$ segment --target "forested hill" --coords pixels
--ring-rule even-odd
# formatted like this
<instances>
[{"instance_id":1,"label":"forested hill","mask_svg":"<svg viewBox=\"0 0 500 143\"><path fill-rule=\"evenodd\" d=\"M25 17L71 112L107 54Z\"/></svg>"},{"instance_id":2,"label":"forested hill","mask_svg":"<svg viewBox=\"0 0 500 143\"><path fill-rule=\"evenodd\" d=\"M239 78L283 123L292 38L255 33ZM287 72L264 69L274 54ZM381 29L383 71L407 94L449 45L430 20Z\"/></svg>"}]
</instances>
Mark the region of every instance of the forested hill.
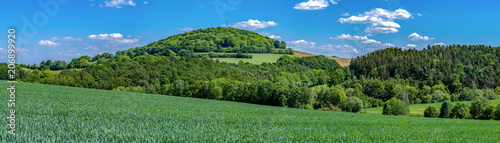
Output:
<instances>
[{"instance_id":1,"label":"forested hill","mask_svg":"<svg viewBox=\"0 0 500 143\"><path fill-rule=\"evenodd\" d=\"M378 78L382 80L387 79L391 77L396 78L415 80L421 86L425 85L430 86L442 83L447 86L451 93L458 93L463 88L467 87L473 89L478 88L482 89L489 88L494 88L500 85L500 47L494 47L482 45L450 45L448 46L429 46L422 50L403 50L399 48L390 48L379 50L357 58L351 63L350 68L356 76L363 75L367 77Z\"/></svg>"},{"instance_id":2,"label":"forested hill","mask_svg":"<svg viewBox=\"0 0 500 143\"><path fill-rule=\"evenodd\" d=\"M239 53L237 52L246 53L265 53L288 54L293 54L293 49L286 49L286 44L285 42L266 37L254 32L235 28L213 27L214 28L201 29L172 36L152 43L146 46L116 52L117 55L126 55L132 58L139 55L144 55L145 53L158 56L167 56L176 55L183 56L190 55L195 52L212 52Z\"/></svg>"}]
</instances>

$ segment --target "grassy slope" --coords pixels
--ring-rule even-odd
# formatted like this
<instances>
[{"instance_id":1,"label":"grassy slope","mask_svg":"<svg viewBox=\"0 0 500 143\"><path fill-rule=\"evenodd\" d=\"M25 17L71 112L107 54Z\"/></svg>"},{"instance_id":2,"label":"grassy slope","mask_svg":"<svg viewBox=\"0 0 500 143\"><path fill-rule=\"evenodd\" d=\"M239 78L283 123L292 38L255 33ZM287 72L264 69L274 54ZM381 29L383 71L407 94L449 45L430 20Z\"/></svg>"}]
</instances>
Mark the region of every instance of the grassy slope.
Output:
<instances>
[{"instance_id":1,"label":"grassy slope","mask_svg":"<svg viewBox=\"0 0 500 143\"><path fill-rule=\"evenodd\" d=\"M253 55L252 59L244 58L214 58L214 60L217 59L222 62L237 63L240 61L247 62L254 64L261 64L264 62L269 63L273 63L277 61L283 54L260 54L250 53L248 54ZM288 56L292 56L294 55L290 55Z\"/></svg>"},{"instance_id":2,"label":"grassy slope","mask_svg":"<svg viewBox=\"0 0 500 143\"><path fill-rule=\"evenodd\" d=\"M432 106L439 110L441 107L442 103L432 103L428 104L418 104L410 105L410 113L413 114L423 115L425 110L428 106ZM366 111L368 113L378 114L382 114L383 109L382 107L379 107L375 108L367 108L362 111ZM490 100L490 103L494 105L498 105L500 102L500 100ZM463 102L470 105L472 101L465 101ZM456 104L456 102L452 102L452 104Z\"/></svg>"},{"instance_id":3,"label":"grassy slope","mask_svg":"<svg viewBox=\"0 0 500 143\"><path fill-rule=\"evenodd\" d=\"M16 138L6 135L7 128L5 123L0 128L0 142L9 142L13 140L20 142L60 142L64 141L115 142L152 141L161 142L184 142L188 141L207 142L233 142L237 141L250 142L345 142L500 142L500 121L442 119L424 118L333 112L274 107L241 103L157 95L89 89L67 87L27 83L17 83L17 110L18 134ZM0 111L1 122L6 123L7 106L3 104ZM0 81L0 86L4 88L0 94L7 95L7 85L5 81ZM7 102L7 96L0 96L1 102Z\"/></svg>"}]
</instances>

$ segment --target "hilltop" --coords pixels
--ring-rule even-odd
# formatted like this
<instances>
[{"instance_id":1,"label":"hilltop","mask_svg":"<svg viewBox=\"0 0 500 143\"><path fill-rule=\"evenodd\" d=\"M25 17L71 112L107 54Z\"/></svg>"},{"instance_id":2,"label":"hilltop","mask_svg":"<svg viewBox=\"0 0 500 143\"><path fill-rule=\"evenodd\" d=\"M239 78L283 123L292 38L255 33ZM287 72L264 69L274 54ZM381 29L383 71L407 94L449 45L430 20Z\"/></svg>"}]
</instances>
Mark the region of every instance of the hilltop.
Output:
<instances>
[{"instance_id":1,"label":"hilltop","mask_svg":"<svg viewBox=\"0 0 500 143\"><path fill-rule=\"evenodd\" d=\"M158 56L172 56L170 55L189 56L194 53L205 52L230 53L261 53L284 54L293 54L293 50L289 48L287 50L285 41L280 41L267 37L265 37L257 33L251 31L234 28L216 27L196 30L172 36L152 43L142 47L138 47L122 51L118 51L116 55L126 55L132 58L139 55L148 54Z\"/></svg>"}]
</instances>

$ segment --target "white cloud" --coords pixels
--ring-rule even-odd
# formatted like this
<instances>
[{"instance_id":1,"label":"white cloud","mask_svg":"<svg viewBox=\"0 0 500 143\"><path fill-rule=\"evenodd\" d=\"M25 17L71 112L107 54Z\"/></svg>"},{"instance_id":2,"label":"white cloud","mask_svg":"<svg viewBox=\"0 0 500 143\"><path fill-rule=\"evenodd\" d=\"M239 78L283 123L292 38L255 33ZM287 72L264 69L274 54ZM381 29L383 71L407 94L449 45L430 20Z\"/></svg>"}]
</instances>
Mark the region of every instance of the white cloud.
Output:
<instances>
[{"instance_id":1,"label":"white cloud","mask_svg":"<svg viewBox=\"0 0 500 143\"><path fill-rule=\"evenodd\" d=\"M356 53L360 53L357 51L358 50L353 48L353 51Z\"/></svg>"},{"instance_id":2,"label":"white cloud","mask_svg":"<svg viewBox=\"0 0 500 143\"><path fill-rule=\"evenodd\" d=\"M58 38L60 37L54 37L50 39L53 41L83 41L83 38L75 38L71 36L67 36L69 37Z\"/></svg>"},{"instance_id":3,"label":"white cloud","mask_svg":"<svg viewBox=\"0 0 500 143\"><path fill-rule=\"evenodd\" d=\"M415 41L425 41L434 40L434 38L430 38L427 36L422 36L416 33L412 33L414 34L410 34L408 37L410 40Z\"/></svg>"},{"instance_id":4,"label":"white cloud","mask_svg":"<svg viewBox=\"0 0 500 143\"><path fill-rule=\"evenodd\" d=\"M349 34L342 34L342 35L335 37L336 38L330 37L330 39L334 40L345 41L343 40L348 40L363 41L367 40L369 39L365 36L358 36L356 35L352 36Z\"/></svg>"},{"instance_id":5,"label":"white cloud","mask_svg":"<svg viewBox=\"0 0 500 143\"><path fill-rule=\"evenodd\" d=\"M341 14L341 16L350 16L350 14L348 13L343 13L345 14Z\"/></svg>"},{"instance_id":6,"label":"white cloud","mask_svg":"<svg viewBox=\"0 0 500 143\"><path fill-rule=\"evenodd\" d=\"M106 34L102 34L94 35L96 34L90 35L86 38L98 40L107 40L112 43L122 43L124 44L135 43L139 41L137 38L131 39L127 39L123 38L123 35L119 33L114 33L110 34L104 33Z\"/></svg>"},{"instance_id":7,"label":"white cloud","mask_svg":"<svg viewBox=\"0 0 500 143\"><path fill-rule=\"evenodd\" d=\"M115 33L109 34L105 33L105 34L94 35L93 33L93 35L89 35L88 38L93 39L102 39L100 40L112 39L123 38L123 35L119 33Z\"/></svg>"},{"instance_id":8,"label":"white cloud","mask_svg":"<svg viewBox=\"0 0 500 143\"><path fill-rule=\"evenodd\" d=\"M287 41L286 44L287 42L287 47L289 47L293 49L298 48L299 51L301 48L308 47L310 48L315 46L317 44L314 42L309 42L305 40L301 39L302 40L292 41Z\"/></svg>"},{"instance_id":9,"label":"white cloud","mask_svg":"<svg viewBox=\"0 0 500 143\"><path fill-rule=\"evenodd\" d=\"M411 48L416 48L418 46L414 44L407 44L406 47Z\"/></svg>"},{"instance_id":10,"label":"white cloud","mask_svg":"<svg viewBox=\"0 0 500 143\"><path fill-rule=\"evenodd\" d=\"M58 43L54 42L55 41L47 40L40 40L38 44L41 46L59 46L62 44Z\"/></svg>"},{"instance_id":11,"label":"white cloud","mask_svg":"<svg viewBox=\"0 0 500 143\"><path fill-rule=\"evenodd\" d=\"M365 29L364 32L367 33L394 33L398 32L398 29L394 28L380 27L369 27Z\"/></svg>"},{"instance_id":12,"label":"white cloud","mask_svg":"<svg viewBox=\"0 0 500 143\"><path fill-rule=\"evenodd\" d=\"M132 39L121 39L115 40L115 42L127 44L130 43L134 43L138 42L138 39L136 38Z\"/></svg>"},{"instance_id":13,"label":"white cloud","mask_svg":"<svg viewBox=\"0 0 500 143\"><path fill-rule=\"evenodd\" d=\"M446 45L442 42L438 43L435 43L431 45L433 46L439 45L443 46Z\"/></svg>"},{"instance_id":14,"label":"white cloud","mask_svg":"<svg viewBox=\"0 0 500 143\"><path fill-rule=\"evenodd\" d=\"M109 7L122 8L122 5L126 6L127 5L132 6L136 6L136 4L131 0L113 0L109 1L104 1L106 7ZM103 7L101 4L100 7Z\"/></svg>"},{"instance_id":15,"label":"white cloud","mask_svg":"<svg viewBox=\"0 0 500 143\"><path fill-rule=\"evenodd\" d=\"M254 30L265 28L278 25L277 24L277 23L273 21L262 21L249 19L248 21L244 21L236 23L230 26L243 29Z\"/></svg>"},{"instance_id":16,"label":"white cloud","mask_svg":"<svg viewBox=\"0 0 500 143\"><path fill-rule=\"evenodd\" d=\"M335 37L330 37L330 39L335 40L341 41L350 40L355 41L359 41L363 44L369 44L373 46L382 47L394 47L395 45L388 43L382 43L379 41L372 39L370 39L366 36L362 36L346 34L342 34L334 38Z\"/></svg>"},{"instance_id":17,"label":"white cloud","mask_svg":"<svg viewBox=\"0 0 500 143\"><path fill-rule=\"evenodd\" d=\"M177 28L178 30L185 31L191 31L195 29L190 27L186 27L184 28Z\"/></svg>"},{"instance_id":18,"label":"white cloud","mask_svg":"<svg viewBox=\"0 0 500 143\"><path fill-rule=\"evenodd\" d=\"M309 0L306 2L302 2L295 5L294 9L307 10L318 10L323 9L329 6L329 4L327 0ZM332 0L330 1L332 4L336 4L338 3Z\"/></svg>"},{"instance_id":19,"label":"white cloud","mask_svg":"<svg viewBox=\"0 0 500 143\"><path fill-rule=\"evenodd\" d=\"M274 35L268 35L270 36L266 36L273 39L280 40L282 39L282 37Z\"/></svg>"},{"instance_id":20,"label":"white cloud","mask_svg":"<svg viewBox=\"0 0 500 143\"><path fill-rule=\"evenodd\" d=\"M402 28L399 24L394 22L395 19L403 20L407 19L412 18L412 14L407 11L403 9L398 9L394 11L390 11L385 9L378 8L372 9L374 10L364 12L363 14L360 14L356 16L351 16L347 18L341 18L337 21L343 24L345 23L358 24L371 24L371 26L365 29L364 32L367 33L394 33L398 32L398 28Z\"/></svg>"},{"instance_id":21,"label":"white cloud","mask_svg":"<svg viewBox=\"0 0 500 143\"><path fill-rule=\"evenodd\" d=\"M148 4L148 2L146 1L142 2L145 4Z\"/></svg>"}]
</instances>

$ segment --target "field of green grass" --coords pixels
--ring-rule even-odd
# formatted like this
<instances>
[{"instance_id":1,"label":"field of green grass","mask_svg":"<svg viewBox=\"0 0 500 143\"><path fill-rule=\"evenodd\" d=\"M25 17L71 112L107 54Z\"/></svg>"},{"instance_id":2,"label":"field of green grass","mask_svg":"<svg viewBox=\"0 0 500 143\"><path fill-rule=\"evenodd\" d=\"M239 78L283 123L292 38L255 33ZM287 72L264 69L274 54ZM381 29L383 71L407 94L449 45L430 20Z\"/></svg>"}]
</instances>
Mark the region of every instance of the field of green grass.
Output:
<instances>
[{"instance_id":1,"label":"field of green grass","mask_svg":"<svg viewBox=\"0 0 500 143\"><path fill-rule=\"evenodd\" d=\"M6 104L1 105L0 116L3 123L0 127L0 142L171 142L339 142L500 142L500 121L424 118L367 114L321 111L276 107L233 102L169 96L67 87L60 86L26 83L17 83L16 99L17 133L15 137L7 134L7 116L8 112ZM0 81L1 93L0 99L4 104L8 99L8 84L4 81Z\"/></svg>"},{"instance_id":2,"label":"field of green grass","mask_svg":"<svg viewBox=\"0 0 500 143\"><path fill-rule=\"evenodd\" d=\"M410 105L410 114L421 115L423 116L424 114L425 109L429 106L431 106L435 107L438 111L441 107L442 103L432 103L428 104L416 104ZM382 114L383 108L384 107L379 107L375 108L366 108L362 110L365 111L368 113L378 114ZM500 100L490 100L490 103L494 105L498 105L500 102ZM462 102L469 105L473 102L471 101L464 101ZM456 104L456 102L452 102L452 104Z\"/></svg>"},{"instance_id":3,"label":"field of green grass","mask_svg":"<svg viewBox=\"0 0 500 143\"><path fill-rule=\"evenodd\" d=\"M285 54L260 54L252 53L249 55L253 55L252 59L244 58L213 58L214 60L219 59L220 62L224 62L234 63L238 63L240 60L246 63L247 62L254 64L261 64L264 62L269 63L273 63L277 61L280 57L284 55ZM294 55L287 55L290 56L296 56Z\"/></svg>"}]
</instances>

